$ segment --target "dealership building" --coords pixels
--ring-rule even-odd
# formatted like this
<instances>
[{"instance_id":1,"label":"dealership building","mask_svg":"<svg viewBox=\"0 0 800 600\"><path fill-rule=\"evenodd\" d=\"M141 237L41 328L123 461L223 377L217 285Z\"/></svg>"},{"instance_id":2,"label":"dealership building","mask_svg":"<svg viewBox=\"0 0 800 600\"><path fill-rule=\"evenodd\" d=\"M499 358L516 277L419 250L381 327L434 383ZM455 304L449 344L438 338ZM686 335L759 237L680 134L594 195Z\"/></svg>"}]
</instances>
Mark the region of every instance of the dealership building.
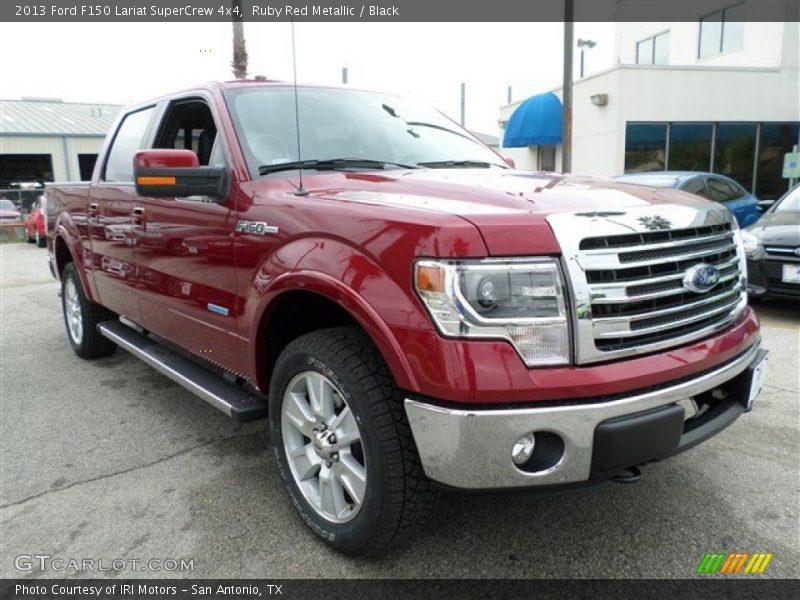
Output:
<instances>
[{"instance_id":1,"label":"dealership building","mask_svg":"<svg viewBox=\"0 0 800 600\"><path fill-rule=\"evenodd\" d=\"M728 175L761 198L777 197L787 189L789 181L781 177L784 155L800 142L800 22L744 22L748 11L759 7L740 1L694 22L654 23L617 23L615 39L616 66L573 82L572 172L592 175L613 176L628 172L666 170L712 171ZM561 171L562 108L560 87L502 107L499 120L504 132L501 154L513 158L520 169Z\"/></svg>"},{"instance_id":2,"label":"dealership building","mask_svg":"<svg viewBox=\"0 0 800 600\"><path fill-rule=\"evenodd\" d=\"M20 100L0 100L0 190L38 182L89 180L104 139L121 107L116 105L64 102L60 100L39 98L24 98Z\"/></svg>"}]
</instances>

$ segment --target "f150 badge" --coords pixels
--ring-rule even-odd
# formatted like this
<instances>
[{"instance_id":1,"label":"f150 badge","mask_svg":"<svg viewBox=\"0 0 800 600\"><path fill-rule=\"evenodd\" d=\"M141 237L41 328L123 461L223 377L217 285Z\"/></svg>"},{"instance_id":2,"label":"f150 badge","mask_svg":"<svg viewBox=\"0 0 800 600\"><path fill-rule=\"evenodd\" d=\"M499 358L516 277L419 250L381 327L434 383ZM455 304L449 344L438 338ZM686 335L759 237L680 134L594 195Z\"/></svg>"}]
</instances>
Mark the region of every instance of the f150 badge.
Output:
<instances>
[{"instance_id":1,"label":"f150 badge","mask_svg":"<svg viewBox=\"0 0 800 600\"><path fill-rule=\"evenodd\" d=\"M274 234L279 232L279 227L269 225L265 222L257 221L239 220L236 227L236 231L240 233L259 235Z\"/></svg>"}]
</instances>

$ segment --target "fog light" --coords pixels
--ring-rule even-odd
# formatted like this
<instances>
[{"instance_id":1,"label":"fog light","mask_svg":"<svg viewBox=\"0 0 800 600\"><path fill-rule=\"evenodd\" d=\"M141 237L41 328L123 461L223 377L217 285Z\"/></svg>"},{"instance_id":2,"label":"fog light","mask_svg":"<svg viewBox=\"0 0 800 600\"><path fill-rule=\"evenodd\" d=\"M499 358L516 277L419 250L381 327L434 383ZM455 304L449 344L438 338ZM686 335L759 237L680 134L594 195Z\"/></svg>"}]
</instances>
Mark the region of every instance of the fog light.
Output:
<instances>
[{"instance_id":1,"label":"fog light","mask_svg":"<svg viewBox=\"0 0 800 600\"><path fill-rule=\"evenodd\" d=\"M515 444L512 450L512 459L515 464L519 466L525 464L532 456L535 446L535 437L533 433L527 433L520 438Z\"/></svg>"}]
</instances>

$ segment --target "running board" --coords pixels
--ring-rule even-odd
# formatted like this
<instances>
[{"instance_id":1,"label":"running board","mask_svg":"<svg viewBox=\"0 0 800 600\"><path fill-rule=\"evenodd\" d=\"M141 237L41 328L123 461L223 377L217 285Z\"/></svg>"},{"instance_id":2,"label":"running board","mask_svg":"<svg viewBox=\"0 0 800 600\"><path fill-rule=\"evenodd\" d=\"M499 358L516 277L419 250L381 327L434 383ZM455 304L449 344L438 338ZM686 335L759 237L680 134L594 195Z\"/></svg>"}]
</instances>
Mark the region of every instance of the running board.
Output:
<instances>
[{"instance_id":1,"label":"running board","mask_svg":"<svg viewBox=\"0 0 800 600\"><path fill-rule=\"evenodd\" d=\"M129 352L183 387L197 395L232 418L243 422L267 418L267 403L265 399L227 381L191 360L169 350L142 334L118 321L107 321L97 325L100 333L120 347Z\"/></svg>"}]
</instances>

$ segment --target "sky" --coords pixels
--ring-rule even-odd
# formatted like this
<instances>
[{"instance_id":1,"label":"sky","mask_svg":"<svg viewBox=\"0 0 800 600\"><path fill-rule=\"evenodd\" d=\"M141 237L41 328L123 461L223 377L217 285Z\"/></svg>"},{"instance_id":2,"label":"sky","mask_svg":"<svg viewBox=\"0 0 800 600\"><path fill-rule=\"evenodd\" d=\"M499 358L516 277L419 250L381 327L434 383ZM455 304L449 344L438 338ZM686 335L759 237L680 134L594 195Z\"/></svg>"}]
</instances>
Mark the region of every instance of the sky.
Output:
<instances>
[{"instance_id":1,"label":"sky","mask_svg":"<svg viewBox=\"0 0 800 600\"><path fill-rule=\"evenodd\" d=\"M295 27L298 83L340 85L342 67L348 67L349 86L412 97L437 107L451 118L460 119L460 82L466 82L466 126L471 130L498 135L498 108L506 103L508 85L512 86L514 101L559 86L562 77L563 23L296 23ZM24 96L60 98L67 101L129 104L212 80L233 79L230 66L232 33L230 23L0 23L0 99L17 99ZM249 59L249 74L287 81L292 81L291 24L283 23L244 23ZM575 38L590 38L598 44L585 55L587 75L614 65L614 23L575 23Z\"/></svg>"}]
</instances>

